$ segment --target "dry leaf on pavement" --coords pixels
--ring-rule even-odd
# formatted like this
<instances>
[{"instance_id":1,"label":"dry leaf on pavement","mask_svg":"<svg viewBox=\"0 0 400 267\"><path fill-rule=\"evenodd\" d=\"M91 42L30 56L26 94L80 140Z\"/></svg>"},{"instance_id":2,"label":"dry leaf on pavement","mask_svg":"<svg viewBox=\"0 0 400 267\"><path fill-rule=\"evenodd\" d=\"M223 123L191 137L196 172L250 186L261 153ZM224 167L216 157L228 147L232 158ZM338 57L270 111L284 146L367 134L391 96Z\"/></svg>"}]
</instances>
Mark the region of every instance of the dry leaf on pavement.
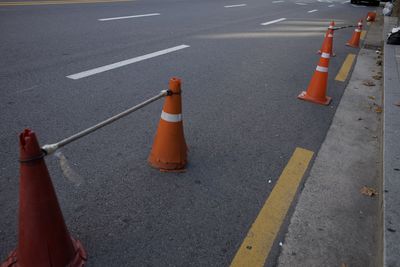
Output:
<instances>
[{"instance_id":1,"label":"dry leaf on pavement","mask_svg":"<svg viewBox=\"0 0 400 267\"><path fill-rule=\"evenodd\" d=\"M375 100L375 97L373 96L368 96L369 99Z\"/></svg>"},{"instance_id":2,"label":"dry leaf on pavement","mask_svg":"<svg viewBox=\"0 0 400 267\"><path fill-rule=\"evenodd\" d=\"M363 85L368 86L375 86L375 83L374 82L370 80L367 80L363 82Z\"/></svg>"},{"instance_id":3,"label":"dry leaf on pavement","mask_svg":"<svg viewBox=\"0 0 400 267\"><path fill-rule=\"evenodd\" d=\"M400 101L396 103L393 105L399 106L400 108Z\"/></svg>"},{"instance_id":4,"label":"dry leaf on pavement","mask_svg":"<svg viewBox=\"0 0 400 267\"><path fill-rule=\"evenodd\" d=\"M374 75L372 78L376 80L379 80L383 77L380 75Z\"/></svg>"},{"instance_id":5,"label":"dry leaf on pavement","mask_svg":"<svg viewBox=\"0 0 400 267\"><path fill-rule=\"evenodd\" d=\"M363 186L360 190L361 194L371 197L373 197L378 194L376 190L373 188L365 186Z\"/></svg>"},{"instance_id":6,"label":"dry leaf on pavement","mask_svg":"<svg viewBox=\"0 0 400 267\"><path fill-rule=\"evenodd\" d=\"M375 108L375 112L378 113L382 113L383 110L382 107L378 106Z\"/></svg>"}]
</instances>

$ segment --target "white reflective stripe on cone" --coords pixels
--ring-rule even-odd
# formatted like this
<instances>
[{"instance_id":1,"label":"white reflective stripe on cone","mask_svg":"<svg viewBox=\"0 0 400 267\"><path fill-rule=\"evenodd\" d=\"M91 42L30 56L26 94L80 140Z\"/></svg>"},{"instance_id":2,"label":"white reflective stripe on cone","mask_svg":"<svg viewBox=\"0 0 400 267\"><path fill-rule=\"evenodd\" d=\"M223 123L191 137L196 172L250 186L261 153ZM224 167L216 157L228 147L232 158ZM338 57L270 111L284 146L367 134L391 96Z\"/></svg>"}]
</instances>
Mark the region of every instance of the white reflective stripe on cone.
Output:
<instances>
[{"instance_id":1,"label":"white reflective stripe on cone","mask_svg":"<svg viewBox=\"0 0 400 267\"><path fill-rule=\"evenodd\" d=\"M355 32L361 32L361 30L359 29L355 29Z\"/></svg>"},{"instance_id":2,"label":"white reflective stripe on cone","mask_svg":"<svg viewBox=\"0 0 400 267\"><path fill-rule=\"evenodd\" d=\"M329 53L325 53L325 52L321 54L321 57L324 58L329 59L330 58L330 54Z\"/></svg>"},{"instance_id":3,"label":"white reflective stripe on cone","mask_svg":"<svg viewBox=\"0 0 400 267\"><path fill-rule=\"evenodd\" d=\"M334 36L332 34L328 34L328 37L332 38Z\"/></svg>"},{"instance_id":4,"label":"white reflective stripe on cone","mask_svg":"<svg viewBox=\"0 0 400 267\"><path fill-rule=\"evenodd\" d=\"M172 122L178 122L182 121L182 114L172 114L162 111L161 115L161 119L165 120L163 121Z\"/></svg>"},{"instance_id":5,"label":"white reflective stripe on cone","mask_svg":"<svg viewBox=\"0 0 400 267\"><path fill-rule=\"evenodd\" d=\"M318 65L317 64L316 70L320 72L328 72L328 68L326 67L322 67Z\"/></svg>"}]
</instances>

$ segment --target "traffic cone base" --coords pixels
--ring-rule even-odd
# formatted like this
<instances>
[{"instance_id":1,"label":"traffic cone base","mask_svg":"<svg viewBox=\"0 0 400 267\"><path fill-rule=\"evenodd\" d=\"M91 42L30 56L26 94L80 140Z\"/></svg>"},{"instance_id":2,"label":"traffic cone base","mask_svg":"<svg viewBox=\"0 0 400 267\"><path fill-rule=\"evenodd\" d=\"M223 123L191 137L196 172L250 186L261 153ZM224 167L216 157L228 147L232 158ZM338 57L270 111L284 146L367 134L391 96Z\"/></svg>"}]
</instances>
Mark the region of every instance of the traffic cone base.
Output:
<instances>
[{"instance_id":1,"label":"traffic cone base","mask_svg":"<svg viewBox=\"0 0 400 267\"><path fill-rule=\"evenodd\" d=\"M84 266L86 261L87 261L87 255L80 241L76 240L71 237L72 243L74 247L75 252L75 256L72 260L67 266L76 267L80 267ZM1 267L15 267L20 266L18 263L18 256L17 249L10 253L7 259L0 266Z\"/></svg>"},{"instance_id":2,"label":"traffic cone base","mask_svg":"<svg viewBox=\"0 0 400 267\"><path fill-rule=\"evenodd\" d=\"M315 98L309 95L308 95L306 91L302 91L298 96L299 99L323 105L329 105L331 101L331 97L327 96L325 96L325 99Z\"/></svg>"},{"instance_id":3,"label":"traffic cone base","mask_svg":"<svg viewBox=\"0 0 400 267\"><path fill-rule=\"evenodd\" d=\"M169 122L161 119L159 123L157 134L154 141L152 150L148 159L149 164L153 167L163 172L183 172L186 170L184 168L187 163L187 147L184 139L183 132L183 126L182 122ZM168 142L164 142L164 140L171 140Z\"/></svg>"},{"instance_id":4,"label":"traffic cone base","mask_svg":"<svg viewBox=\"0 0 400 267\"><path fill-rule=\"evenodd\" d=\"M355 48L359 48L359 44L357 42L356 44L350 43L349 42L345 44L347 45L345 46L349 46Z\"/></svg>"},{"instance_id":5,"label":"traffic cone base","mask_svg":"<svg viewBox=\"0 0 400 267\"><path fill-rule=\"evenodd\" d=\"M151 166L165 172L181 172L185 171L184 168L187 163L187 145L184 136L182 116L181 91L181 81L177 78L172 78L169 83L170 93L166 98L157 130L152 149L148 158L148 161Z\"/></svg>"}]
</instances>

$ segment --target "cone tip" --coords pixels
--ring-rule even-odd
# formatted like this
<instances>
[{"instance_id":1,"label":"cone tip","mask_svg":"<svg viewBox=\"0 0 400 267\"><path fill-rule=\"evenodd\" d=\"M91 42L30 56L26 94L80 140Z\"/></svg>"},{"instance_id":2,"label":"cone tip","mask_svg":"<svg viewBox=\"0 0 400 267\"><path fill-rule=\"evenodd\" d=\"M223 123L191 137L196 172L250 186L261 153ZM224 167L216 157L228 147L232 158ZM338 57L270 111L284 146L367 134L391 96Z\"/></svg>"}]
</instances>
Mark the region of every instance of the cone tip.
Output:
<instances>
[{"instance_id":1,"label":"cone tip","mask_svg":"<svg viewBox=\"0 0 400 267\"><path fill-rule=\"evenodd\" d=\"M29 143L29 140L33 138L35 138L35 133L31 130L29 128L25 128L22 133L21 132L19 136L21 148L24 148L27 143Z\"/></svg>"},{"instance_id":2,"label":"cone tip","mask_svg":"<svg viewBox=\"0 0 400 267\"><path fill-rule=\"evenodd\" d=\"M24 160L22 159L33 157L41 154L40 148L37 140L35 132L27 128L19 135L20 155L21 159Z\"/></svg>"},{"instance_id":3,"label":"cone tip","mask_svg":"<svg viewBox=\"0 0 400 267\"><path fill-rule=\"evenodd\" d=\"M172 77L169 82L169 86L170 90L174 93L180 93L181 91L181 79L177 77Z\"/></svg>"}]
</instances>

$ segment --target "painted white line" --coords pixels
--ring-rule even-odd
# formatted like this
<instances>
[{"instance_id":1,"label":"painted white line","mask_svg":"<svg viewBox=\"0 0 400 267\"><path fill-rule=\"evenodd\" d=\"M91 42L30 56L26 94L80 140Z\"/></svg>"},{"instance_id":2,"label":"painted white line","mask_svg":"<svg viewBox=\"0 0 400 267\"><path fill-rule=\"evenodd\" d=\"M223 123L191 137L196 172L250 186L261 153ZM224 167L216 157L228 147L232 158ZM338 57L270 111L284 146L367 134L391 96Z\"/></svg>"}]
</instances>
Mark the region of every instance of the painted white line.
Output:
<instances>
[{"instance_id":1,"label":"painted white line","mask_svg":"<svg viewBox=\"0 0 400 267\"><path fill-rule=\"evenodd\" d=\"M161 14L159 13L153 13L149 14L135 15L130 16L116 17L111 18L107 18L97 19L100 21L106 21L117 20L133 18L147 17L152 16L157 16Z\"/></svg>"},{"instance_id":2,"label":"painted white line","mask_svg":"<svg viewBox=\"0 0 400 267\"><path fill-rule=\"evenodd\" d=\"M272 1L272 3L283 3L285 1L281 0L277 0L279 1Z\"/></svg>"},{"instance_id":3,"label":"painted white line","mask_svg":"<svg viewBox=\"0 0 400 267\"><path fill-rule=\"evenodd\" d=\"M308 4L305 3L297 2L295 4L299 5L303 5L303 6Z\"/></svg>"},{"instance_id":4,"label":"painted white line","mask_svg":"<svg viewBox=\"0 0 400 267\"><path fill-rule=\"evenodd\" d=\"M238 4L236 5L231 5L223 6L226 8L243 7L248 5L246 4Z\"/></svg>"},{"instance_id":5,"label":"painted white line","mask_svg":"<svg viewBox=\"0 0 400 267\"><path fill-rule=\"evenodd\" d=\"M307 13L311 13L319 11L316 9L312 9L314 10L307 11Z\"/></svg>"},{"instance_id":6,"label":"painted white line","mask_svg":"<svg viewBox=\"0 0 400 267\"><path fill-rule=\"evenodd\" d=\"M263 23L260 24L263 25L263 26L272 24L280 22L286 20L286 18L282 18L278 19L271 21Z\"/></svg>"},{"instance_id":7,"label":"painted white line","mask_svg":"<svg viewBox=\"0 0 400 267\"><path fill-rule=\"evenodd\" d=\"M334 7L336 5L333 4L328 6L330 9L330 7Z\"/></svg>"},{"instance_id":8,"label":"painted white line","mask_svg":"<svg viewBox=\"0 0 400 267\"><path fill-rule=\"evenodd\" d=\"M83 78L97 74L114 69L121 67L138 62L148 59L163 55L180 50L186 48L191 47L187 45L181 45L159 51L141 56L122 61L107 65L89 70L74 74L65 77L75 80Z\"/></svg>"},{"instance_id":9,"label":"painted white line","mask_svg":"<svg viewBox=\"0 0 400 267\"><path fill-rule=\"evenodd\" d=\"M343 2L341 3L343 4L350 3L350 0L348 0Z\"/></svg>"}]
</instances>

